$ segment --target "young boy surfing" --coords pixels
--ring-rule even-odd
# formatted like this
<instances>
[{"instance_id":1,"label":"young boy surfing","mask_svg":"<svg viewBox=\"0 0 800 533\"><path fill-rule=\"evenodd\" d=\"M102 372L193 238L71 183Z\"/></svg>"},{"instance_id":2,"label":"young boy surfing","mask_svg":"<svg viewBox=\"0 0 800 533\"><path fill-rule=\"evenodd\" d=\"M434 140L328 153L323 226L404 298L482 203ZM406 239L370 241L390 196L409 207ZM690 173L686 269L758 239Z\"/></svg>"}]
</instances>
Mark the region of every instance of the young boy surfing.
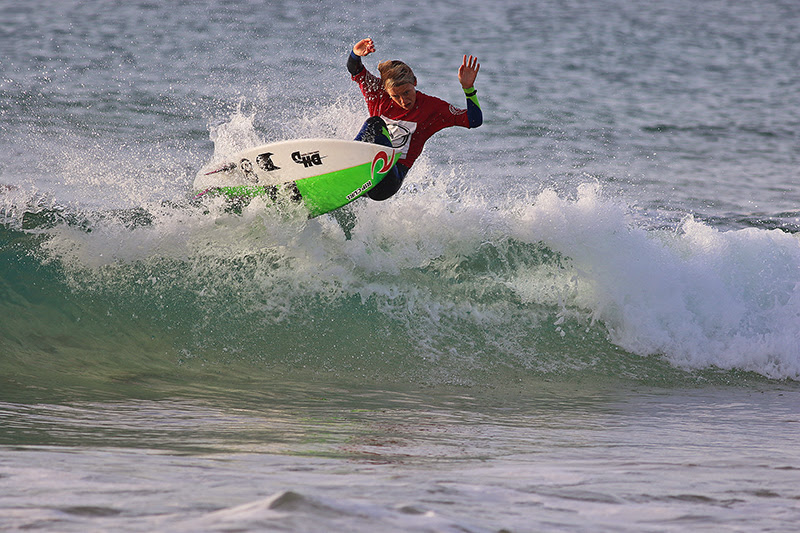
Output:
<instances>
[{"instance_id":1,"label":"young boy surfing","mask_svg":"<svg viewBox=\"0 0 800 533\"><path fill-rule=\"evenodd\" d=\"M355 139L380 144L400 150L401 158L390 174L366 194L373 200L386 200L398 191L407 173L423 149L425 142L438 131L448 127L457 126L474 129L482 124L483 118L474 83L480 67L476 57L465 55L458 71L458 78L466 97L466 109L457 108L440 99L416 90L417 80L410 67L401 61L393 60L383 62L378 65L380 79L368 71L362 63L362 58L376 51L372 39L368 38L360 41L354 45L347 62L347 67L354 81L358 83L366 102L370 116Z\"/></svg>"}]
</instances>

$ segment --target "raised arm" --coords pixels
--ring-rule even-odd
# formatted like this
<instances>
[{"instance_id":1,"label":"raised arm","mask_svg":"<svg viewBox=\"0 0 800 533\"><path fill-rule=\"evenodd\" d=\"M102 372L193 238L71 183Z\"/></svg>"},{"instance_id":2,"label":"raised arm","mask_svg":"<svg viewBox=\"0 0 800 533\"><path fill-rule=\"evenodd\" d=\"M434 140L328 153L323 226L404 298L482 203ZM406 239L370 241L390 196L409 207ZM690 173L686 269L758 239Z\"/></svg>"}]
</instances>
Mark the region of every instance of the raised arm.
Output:
<instances>
[{"instance_id":1,"label":"raised arm","mask_svg":"<svg viewBox=\"0 0 800 533\"><path fill-rule=\"evenodd\" d=\"M348 58L347 65L348 70L353 77L364 68L361 58L375 51L375 47L372 39L368 38L361 40L355 44Z\"/></svg>"},{"instance_id":2,"label":"raised arm","mask_svg":"<svg viewBox=\"0 0 800 533\"><path fill-rule=\"evenodd\" d=\"M464 91L467 102L467 112L470 128L475 128L481 125L483 121L483 117L481 108L477 98L477 91L474 87L474 83L480 67L476 57L464 55L463 61L458 71L458 78Z\"/></svg>"}]
</instances>

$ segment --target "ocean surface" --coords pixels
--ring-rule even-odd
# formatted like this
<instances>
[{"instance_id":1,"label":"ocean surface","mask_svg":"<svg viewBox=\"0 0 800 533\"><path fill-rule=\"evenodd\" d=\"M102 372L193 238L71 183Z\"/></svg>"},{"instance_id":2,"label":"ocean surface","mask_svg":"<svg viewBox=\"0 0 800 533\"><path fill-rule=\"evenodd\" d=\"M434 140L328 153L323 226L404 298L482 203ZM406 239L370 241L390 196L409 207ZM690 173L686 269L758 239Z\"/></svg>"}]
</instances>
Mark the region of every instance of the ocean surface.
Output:
<instances>
[{"instance_id":1,"label":"ocean surface","mask_svg":"<svg viewBox=\"0 0 800 533\"><path fill-rule=\"evenodd\" d=\"M571 532L796 531L800 518L800 5L796 0L562 0L292 1L0 0L0 531L123 531ZM241 148L298 137L354 138L367 110L344 65L353 42L372 36L378 51L364 61L373 72L379 60L402 58L415 69L420 90L464 107L457 71L464 53L477 55L482 65L476 84L485 119L479 130L448 129L432 137L399 194L385 202L355 201L349 236L331 214L309 220L296 210L254 202L233 211L218 200L194 201L192 185L201 168Z\"/></svg>"}]
</instances>

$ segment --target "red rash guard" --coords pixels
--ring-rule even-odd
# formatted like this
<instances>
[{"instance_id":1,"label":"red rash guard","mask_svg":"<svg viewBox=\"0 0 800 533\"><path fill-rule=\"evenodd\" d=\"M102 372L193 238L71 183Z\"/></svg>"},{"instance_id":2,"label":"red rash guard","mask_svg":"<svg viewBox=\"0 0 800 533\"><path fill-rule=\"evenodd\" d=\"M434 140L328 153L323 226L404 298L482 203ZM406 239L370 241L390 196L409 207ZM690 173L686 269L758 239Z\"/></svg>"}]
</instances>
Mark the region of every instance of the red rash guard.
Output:
<instances>
[{"instance_id":1,"label":"red rash guard","mask_svg":"<svg viewBox=\"0 0 800 533\"><path fill-rule=\"evenodd\" d=\"M470 127L467 110L455 107L440 99L417 91L415 106L407 111L394 103L383 87L380 79L369 72L365 67L351 78L358 83L365 98L370 116L380 116L386 122L392 138L392 144L404 154L398 163L410 168L422 151L426 141L437 132L445 128L453 126Z\"/></svg>"}]
</instances>

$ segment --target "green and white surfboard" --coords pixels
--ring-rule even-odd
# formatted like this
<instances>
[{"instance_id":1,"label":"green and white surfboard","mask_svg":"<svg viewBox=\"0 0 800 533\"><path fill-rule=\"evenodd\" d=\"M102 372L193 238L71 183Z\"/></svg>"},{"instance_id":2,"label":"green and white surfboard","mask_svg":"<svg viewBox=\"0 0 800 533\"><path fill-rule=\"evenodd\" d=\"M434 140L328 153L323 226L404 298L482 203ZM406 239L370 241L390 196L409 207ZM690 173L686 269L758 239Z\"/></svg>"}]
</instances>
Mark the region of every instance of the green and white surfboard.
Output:
<instances>
[{"instance_id":1,"label":"green and white surfboard","mask_svg":"<svg viewBox=\"0 0 800 533\"><path fill-rule=\"evenodd\" d=\"M312 218L346 205L367 192L381 181L401 157L401 153L395 149L365 142L331 139L300 139L279 142L248 149L235 154L226 162L201 173L195 180L194 187L197 197L208 195L223 195L232 199L251 198L258 196L276 197L283 192L293 200L302 202Z\"/></svg>"}]
</instances>

